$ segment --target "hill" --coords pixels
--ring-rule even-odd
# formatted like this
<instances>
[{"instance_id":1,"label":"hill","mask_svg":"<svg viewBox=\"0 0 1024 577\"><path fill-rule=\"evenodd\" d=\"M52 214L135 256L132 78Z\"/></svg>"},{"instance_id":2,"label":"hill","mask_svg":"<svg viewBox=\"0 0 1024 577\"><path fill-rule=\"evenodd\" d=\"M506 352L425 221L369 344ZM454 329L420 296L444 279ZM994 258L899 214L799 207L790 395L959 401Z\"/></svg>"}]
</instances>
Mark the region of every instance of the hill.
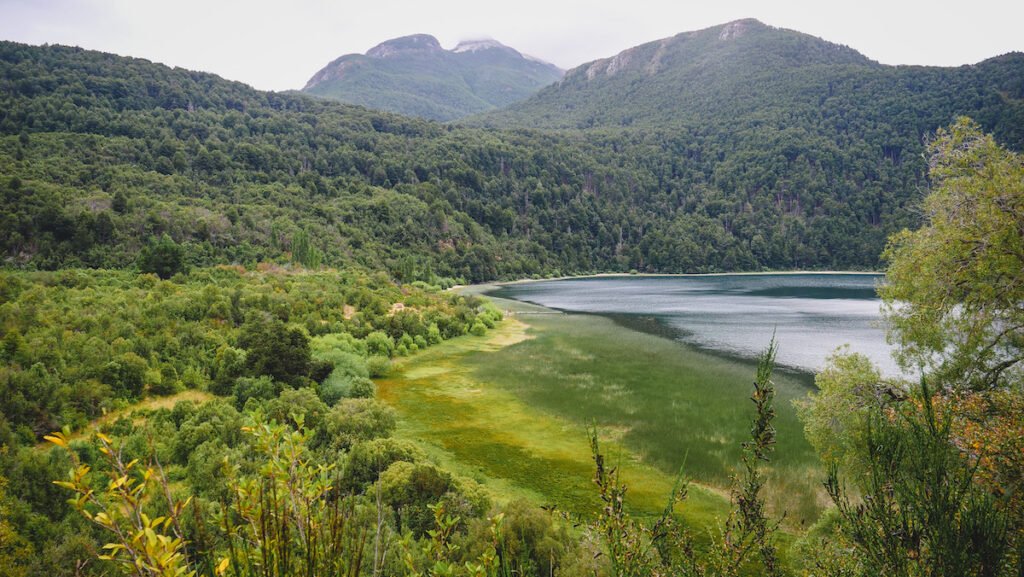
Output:
<instances>
[{"instance_id":1,"label":"hill","mask_svg":"<svg viewBox=\"0 0 1024 577\"><path fill-rule=\"evenodd\" d=\"M775 28L749 18L648 43L570 70L562 80L521 103L474 119L474 124L544 128L649 127L675 126L702 127L707 131L736 130L765 124L781 129L801 126L834 140L851 135L884 146L907 147L894 141L909 138L919 141L958 114L967 114L994 128L997 137L1018 150L1024 143L1024 53L1007 54L975 65L952 68L880 65L850 48L791 30ZM889 138L893 143L879 143L878 138Z\"/></svg>"},{"instance_id":2,"label":"hill","mask_svg":"<svg viewBox=\"0 0 1024 577\"><path fill-rule=\"evenodd\" d=\"M1015 55L997 59L973 89L975 107L951 109L940 92L920 92L921 109L892 109L884 102L838 96L828 123L806 121L799 107L768 106L763 113L709 116L707 124L613 127L552 131L447 126L295 94L266 93L212 75L156 65L147 61L58 46L38 47L0 42L0 251L6 266L33 269L76 267L121 268L138 266L140 252L158 253L152 239L165 235L182 249L186 265L296 263L385 271L397 280L439 283L444 277L469 281L602 271L699 272L780 269L875 269L887 235L917 222L916 204L928 185L921 141L959 113L975 114L985 128L1014 146L1020 108L1013 83L1022 70ZM879 68L846 50L836 51L856 67ZM989 106L994 86L1006 86L1001 100Z\"/></svg>"},{"instance_id":3,"label":"hill","mask_svg":"<svg viewBox=\"0 0 1024 577\"><path fill-rule=\"evenodd\" d=\"M365 55L349 54L335 60L316 73L302 90L306 93L372 108L425 118L446 121L505 106L524 99L542 87L559 79L563 71L553 65L524 56L517 51L494 40L463 41L451 50L444 50L435 37L422 34L388 40L368 51Z\"/></svg>"}]
</instances>

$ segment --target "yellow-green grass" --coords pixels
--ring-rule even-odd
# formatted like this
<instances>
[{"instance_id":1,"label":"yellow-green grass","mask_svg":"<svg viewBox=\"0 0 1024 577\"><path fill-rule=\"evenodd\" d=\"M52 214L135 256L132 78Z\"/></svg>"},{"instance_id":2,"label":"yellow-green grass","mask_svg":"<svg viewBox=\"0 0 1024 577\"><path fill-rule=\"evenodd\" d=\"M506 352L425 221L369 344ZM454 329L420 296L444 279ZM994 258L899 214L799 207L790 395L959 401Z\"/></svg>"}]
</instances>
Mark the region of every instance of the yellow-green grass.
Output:
<instances>
[{"instance_id":1,"label":"yellow-green grass","mask_svg":"<svg viewBox=\"0 0 1024 577\"><path fill-rule=\"evenodd\" d=\"M134 422L142 421L140 416L147 412L162 409L171 409L179 402L189 401L197 404L201 404L216 398L213 394L198 390L185 390L171 395L148 397L137 402L115 410L107 412L102 416L90 422L85 428L75 431L69 436L70 440L86 438L101 429L104 425L112 423L123 417L129 418ZM37 444L37 448L46 448L53 446L44 441Z\"/></svg>"},{"instance_id":2,"label":"yellow-green grass","mask_svg":"<svg viewBox=\"0 0 1024 577\"><path fill-rule=\"evenodd\" d=\"M484 337L461 337L432 348L399 364L393 377L378 382L378 397L398 408L402 421L397 435L418 441L443 465L483 483L500 499L523 497L585 516L590 516L601 507L593 480L594 468L587 437L587 426L532 407L496 383L478 379L473 368L474 358L486 358L529 341L532 337L530 326L516 318L506 319ZM674 476L639 461L615 439L619 432L604 426L599 432L603 440L603 450L629 487L628 505L638 514L653 514L663 509L674 482ZM702 527L727 514L728 499L721 491L692 485L689 498L680 513Z\"/></svg>"},{"instance_id":3,"label":"yellow-green grass","mask_svg":"<svg viewBox=\"0 0 1024 577\"><path fill-rule=\"evenodd\" d=\"M704 485L727 489L740 462L741 443L748 439L754 407L749 400L756 363L699 350L669 338L629 329L603 316L534 314L548 309L520 309L524 304L492 297L496 305L511 310L517 319L527 319L535 339L482 356L465 359L478 380L494 383L536 409L579 423L593 422L621 432L621 444L634 455L665 472L676 471L683 464L689 477ZM791 401L804 397L813 386L809 375L777 370L775 374L777 444L769 467L768 502L774 514L786 513L786 523L793 527L814 522L827 502L821 483L825 475L813 449L806 440ZM764 335L766 346L772 335Z\"/></svg>"}]
</instances>

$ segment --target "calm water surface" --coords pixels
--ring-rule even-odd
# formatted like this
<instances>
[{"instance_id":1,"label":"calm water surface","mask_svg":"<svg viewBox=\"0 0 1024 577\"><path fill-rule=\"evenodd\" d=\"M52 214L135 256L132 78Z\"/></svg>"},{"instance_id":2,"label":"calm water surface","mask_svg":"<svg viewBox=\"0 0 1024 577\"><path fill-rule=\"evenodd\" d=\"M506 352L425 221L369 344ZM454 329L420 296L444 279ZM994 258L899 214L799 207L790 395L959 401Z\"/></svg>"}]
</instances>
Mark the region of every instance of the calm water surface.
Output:
<instances>
[{"instance_id":1,"label":"calm water surface","mask_svg":"<svg viewBox=\"0 0 1024 577\"><path fill-rule=\"evenodd\" d=\"M764 348L774 330L779 343L778 362L790 368L813 372L821 369L827 356L838 347L848 344L851 351L866 354L889 375L899 375L881 326L880 303L874 288L882 276L870 274L788 274L784 275L734 275L679 277L629 277L595 278L534 282L505 286L492 294L566 311L607 315L640 321L651 318L681 341L724 354L752 359ZM627 322L631 326L643 326L644 322Z\"/></svg>"}]
</instances>

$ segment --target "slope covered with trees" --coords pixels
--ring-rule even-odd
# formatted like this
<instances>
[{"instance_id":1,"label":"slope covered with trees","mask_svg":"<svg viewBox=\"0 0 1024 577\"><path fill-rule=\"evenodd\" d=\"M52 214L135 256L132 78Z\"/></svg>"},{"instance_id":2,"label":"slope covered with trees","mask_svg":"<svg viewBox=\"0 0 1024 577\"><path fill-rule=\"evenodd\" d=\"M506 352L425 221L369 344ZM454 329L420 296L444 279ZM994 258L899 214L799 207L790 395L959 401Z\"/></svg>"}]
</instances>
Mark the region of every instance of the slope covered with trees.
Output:
<instances>
[{"instance_id":1,"label":"slope covered with trees","mask_svg":"<svg viewBox=\"0 0 1024 577\"><path fill-rule=\"evenodd\" d=\"M448 127L289 95L260 92L209 75L169 69L138 60L61 47L32 47L5 42L0 67L4 113L0 122L0 161L5 262L45 270L74 265L117 267L133 264L138 249L165 234L183 249L183 261L196 264L302 259L331 265L362 264L407 281L451 277L468 281L590 271L700 272L775 269L875 268L886 236L913 221L912 207L926 183L924 160L911 154L889 155L877 140L850 138L846 145L799 126L778 128L754 125L732 132L712 128L604 130L556 133Z\"/></svg>"},{"instance_id":2,"label":"slope covered with trees","mask_svg":"<svg viewBox=\"0 0 1024 577\"><path fill-rule=\"evenodd\" d=\"M849 120L849 133L824 132L803 123L753 122L725 128L709 119L707 126L547 132L449 127L303 97L260 92L212 76L78 49L0 44L0 168L4 259L11 266L34 268L133 266L142 247L165 234L181 248L185 265L299 260L307 264L358 265L385 270L404 281L460 278L466 281L592 271L702 272L725 270L875 268L887 234L914 223L914 207L927 182L925 160L914 153L932 121L921 121L911 137L889 125L856 119L883 113L869 101L837 106ZM1012 100L983 126L1012 140ZM933 122L947 122L941 97L931 95ZM1006 61L1008 79L1021 69Z\"/></svg>"},{"instance_id":3,"label":"slope covered with trees","mask_svg":"<svg viewBox=\"0 0 1024 577\"><path fill-rule=\"evenodd\" d=\"M731 131L763 127L796 129L824 137L839 146L861 139L881 148L896 163L903 157L922 152L920 141L941 126L949 125L958 113L972 116L1014 150L1024 146L1024 54L1013 53L988 59L976 65L951 68L880 65L850 48L791 30L775 28L749 18L636 46L610 58L589 62L567 72L563 79L520 104L471 119L475 125L576 129L596 127L660 127L703 128L706 132Z\"/></svg>"},{"instance_id":4,"label":"slope covered with trees","mask_svg":"<svg viewBox=\"0 0 1024 577\"><path fill-rule=\"evenodd\" d=\"M315 74L303 89L305 93L386 111L441 121L451 120L502 107L526 98L541 88L561 78L562 71L553 65L526 57L515 50L492 40L463 41L451 50L444 50L435 37L423 34L388 40L364 54L347 54L333 61Z\"/></svg>"}]
</instances>

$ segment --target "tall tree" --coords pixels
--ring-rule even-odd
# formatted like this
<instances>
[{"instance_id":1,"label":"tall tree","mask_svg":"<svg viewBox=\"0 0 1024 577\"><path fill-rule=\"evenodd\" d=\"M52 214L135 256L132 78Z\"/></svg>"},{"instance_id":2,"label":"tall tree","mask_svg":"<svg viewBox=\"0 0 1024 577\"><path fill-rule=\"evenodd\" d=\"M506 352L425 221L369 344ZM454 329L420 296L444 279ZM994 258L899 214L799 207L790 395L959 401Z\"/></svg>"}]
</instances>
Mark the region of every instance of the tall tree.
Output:
<instances>
[{"instance_id":1,"label":"tall tree","mask_svg":"<svg viewBox=\"0 0 1024 577\"><path fill-rule=\"evenodd\" d=\"M962 118L947 130L940 130L931 148L931 176L934 188L923 204L928 223L916 232L903 231L892 238L884 256L888 259L887 282L881 290L892 338L898 346L898 358L905 367L923 368L946 385L956 383L976 390L1020 384L1024 362L1024 157L1001 148L971 120Z\"/></svg>"}]
</instances>

